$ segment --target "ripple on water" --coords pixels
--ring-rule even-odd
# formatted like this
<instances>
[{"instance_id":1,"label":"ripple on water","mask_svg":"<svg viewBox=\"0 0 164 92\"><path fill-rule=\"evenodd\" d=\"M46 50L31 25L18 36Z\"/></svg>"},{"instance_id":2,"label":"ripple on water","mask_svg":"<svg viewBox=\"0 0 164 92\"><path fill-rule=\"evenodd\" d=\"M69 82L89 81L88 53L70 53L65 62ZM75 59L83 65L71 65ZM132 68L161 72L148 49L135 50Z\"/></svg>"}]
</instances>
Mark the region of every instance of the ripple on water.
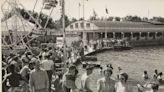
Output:
<instances>
[{"instance_id":1,"label":"ripple on water","mask_svg":"<svg viewBox=\"0 0 164 92\"><path fill-rule=\"evenodd\" d=\"M164 47L145 47L141 48L137 48L130 50L118 52L116 51L105 51L107 52L97 54L98 60L99 61L100 61L103 67L110 63L112 64L114 68L113 72L114 72L112 76L114 78L116 78L117 67L119 66L123 68L123 70L127 72L129 75L130 79L138 81L139 80L140 82L142 78L141 77L144 70L147 70L150 77L152 77L154 70L154 69L158 69L159 71L164 72ZM93 81L92 86L94 90L94 92L96 92L96 83L97 79L101 78L102 77L99 72L100 71L96 69L93 74L92 77L93 77ZM78 86L79 86L81 74L85 73L83 69L81 69L79 75L80 73L80 77L79 77L77 82Z\"/></svg>"}]
</instances>

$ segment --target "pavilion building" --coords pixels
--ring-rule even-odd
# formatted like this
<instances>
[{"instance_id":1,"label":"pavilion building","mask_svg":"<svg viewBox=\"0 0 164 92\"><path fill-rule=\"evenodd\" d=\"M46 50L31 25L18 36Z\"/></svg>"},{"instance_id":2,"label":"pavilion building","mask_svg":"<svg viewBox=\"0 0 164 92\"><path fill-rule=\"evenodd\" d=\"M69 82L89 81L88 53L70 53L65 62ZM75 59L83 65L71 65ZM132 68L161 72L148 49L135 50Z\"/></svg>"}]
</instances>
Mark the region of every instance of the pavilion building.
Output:
<instances>
[{"instance_id":1,"label":"pavilion building","mask_svg":"<svg viewBox=\"0 0 164 92\"><path fill-rule=\"evenodd\" d=\"M71 44L69 43L71 42L79 38L79 37L83 40L84 44L88 44L91 41L95 41L103 39L127 39L133 46L150 45L164 45L164 23L156 22L147 22L143 21L141 22L123 21L87 21L81 20L83 21L77 21L73 23L66 27L66 38L67 44Z\"/></svg>"}]
</instances>

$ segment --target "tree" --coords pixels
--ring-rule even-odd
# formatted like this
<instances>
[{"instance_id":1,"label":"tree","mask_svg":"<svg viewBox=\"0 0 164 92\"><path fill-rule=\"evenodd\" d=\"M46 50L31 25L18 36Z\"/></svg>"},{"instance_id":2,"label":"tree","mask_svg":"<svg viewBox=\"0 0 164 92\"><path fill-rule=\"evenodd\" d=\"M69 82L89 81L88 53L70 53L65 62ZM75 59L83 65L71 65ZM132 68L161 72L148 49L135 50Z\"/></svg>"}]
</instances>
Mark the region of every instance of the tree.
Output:
<instances>
[{"instance_id":1,"label":"tree","mask_svg":"<svg viewBox=\"0 0 164 92\"><path fill-rule=\"evenodd\" d=\"M125 17L124 20L127 21L141 21L141 18L135 15L136 16L133 16L129 15Z\"/></svg>"},{"instance_id":2,"label":"tree","mask_svg":"<svg viewBox=\"0 0 164 92\"><path fill-rule=\"evenodd\" d=\"M97 19L93 16L92 16L88 19L91 21L93 21Z\"/></svg>"},{"instance_id":3,"label":"tree","mask_svg":"<svg viewBox=\"0 0 164 92\"><path fill-rule=\"evenodd\" d=\"M44 27L48 19L49 19L49 20L46 27L47 28L53 29L53 28L57 29L57 28L54 21L53 21L52 17L50 17L47 15L42 13L38 14L37 12L28 11L24 10L25 9L20 9L20 13L23 17L25 19L30 20L28 21L35 24L34 18L35 20L39 21L39 22L42 27ZM30 15L33 16L34 19L31 18L30 19ZM28 12L30 13L28 15L27 11ZM38 19L39 17L39 20Z\"/></svg>"},{"instance_id":4,"label":"tree","mask_svg":"<svg viewBox=\"0 0 164 92\"><path fill-rule=\"evenodd\" d=\"M122 19L119 17L115 17L115 21L120 21Z\"/></svg>"},{"instance_id":5,"label":"tree","mask_svg":"<svg viewBox=\"0 0 164 92\"><path fill-rule=\"evenodd\" d=\"M80 18L79 21L84 20L83 18Z\"/></svg>"},{"instance_id":6,"label":"tree","mask_svg":"<svg viewBox=\"0 0 164 92\"><path fill-rule=\"evenodd\" d=\"M65 15L65 26L67 27L70 23L70 21L67 15ZM63 21L63 16L61 16L60 21L60 25L62 25Z\"/></svg>"},{"instance_id":7,"label":"tree","mask_svg":"<svg viewBox=\"0 0 164 92\"><path fill-rule=\"evenodd\" d=\"M148 19L149 18L146 17L142 18L142 21L148 21Z\"/></svg>"},{"instance_id":8,"label":"tree","mask_svg":"<svg viewBox=\"0 0 164 92\"><path fill-rule=\"evenodd\" d=\"M109 17L108 19L107 17L107 21L113 21L114 18L113 17Z\"/></svg>"},{"instance_id":9,"label":"tree","mask_svg":"<svg viewBox=\"0 0 164 92\"><path fill-rule=\"evenodd\" d=\"M164 22L164 18L162 17L153 17L152 21L153 20L161 22Z\"/></svg>"},{"instance_id":10,"label":"tree","mask_svg":"<svg viewBox=\"0 0 164 92\"><path fill-rule=\"evenodd\" d=\"M71 23L76 22L78 20L76 18L72 18L70 22Z\"/></svg>"}]
</instances>

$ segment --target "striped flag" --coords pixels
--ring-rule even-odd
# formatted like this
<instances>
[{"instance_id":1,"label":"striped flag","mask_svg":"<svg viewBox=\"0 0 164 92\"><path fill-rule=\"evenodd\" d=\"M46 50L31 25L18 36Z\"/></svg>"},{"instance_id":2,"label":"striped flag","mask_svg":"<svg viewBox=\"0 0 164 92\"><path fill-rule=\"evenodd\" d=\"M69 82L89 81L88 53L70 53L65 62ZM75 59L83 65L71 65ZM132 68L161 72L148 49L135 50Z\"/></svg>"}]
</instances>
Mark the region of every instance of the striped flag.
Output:
<instances>
[{"instance_id":1,"label":"striped flag","mask_svg":"<svg viewBox=\"0 0 164 92\"><path fill-rule=\"evenodd\" d=\"M105 11L106 9L106 14L108 14L108 9L106 7Z\"/></svg>"}]
</instances>

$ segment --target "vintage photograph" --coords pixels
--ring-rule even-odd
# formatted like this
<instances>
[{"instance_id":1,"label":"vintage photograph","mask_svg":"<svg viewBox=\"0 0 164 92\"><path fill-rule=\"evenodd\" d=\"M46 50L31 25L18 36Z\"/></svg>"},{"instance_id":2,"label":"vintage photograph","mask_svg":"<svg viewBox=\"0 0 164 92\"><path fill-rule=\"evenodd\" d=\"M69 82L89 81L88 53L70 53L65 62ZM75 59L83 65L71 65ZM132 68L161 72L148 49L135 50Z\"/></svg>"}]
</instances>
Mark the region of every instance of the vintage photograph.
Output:
<instances>
[{"instance_id":1,"label":"vintage photograph","mask_svg":"<svg viewBox=\"0 0 164 92\"><path fill-rule=\"evenodd\" d=\"M164 0L0 0L1 10L0 14L1 18L1 60L2 68L1 66L2 78L2 92L164 92L164 13Z\"/></svg>"}]
</instances>

